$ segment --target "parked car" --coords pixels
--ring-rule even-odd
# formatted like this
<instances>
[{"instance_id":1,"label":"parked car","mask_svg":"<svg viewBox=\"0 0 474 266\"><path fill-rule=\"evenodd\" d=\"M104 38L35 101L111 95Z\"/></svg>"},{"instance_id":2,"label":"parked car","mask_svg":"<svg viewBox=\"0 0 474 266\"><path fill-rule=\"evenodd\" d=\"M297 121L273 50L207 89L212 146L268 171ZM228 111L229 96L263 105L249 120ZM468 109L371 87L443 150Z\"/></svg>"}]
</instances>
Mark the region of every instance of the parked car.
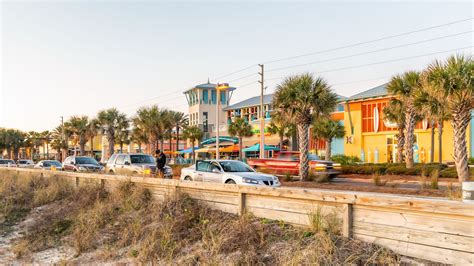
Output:
<instances>
[{"instance_id":1,"label":"parked car","mask_svg":"<svg viewBox=\"0 0 474 266\"><path fill-rule=\"evenodd\" d=\"M299 175L299 167L300 161L299 156L299 152L287 151L281 151L275 158L255 159L249 159L248 164L256 169L267 169L272 171L278 174L284 174ZM341 166L339 163L335 163L331 161L322 160L316 155L312 154L308 154L310 171L314 174L318 175L327 174L331 179L341 173Z\"/></svg>"},{"instance_id":2,"label":"parked car","mask_svg":"<svg viewBox=\"0 0 474 266\"><path fill-rule=\"evenodd\" d=\"M64 170L68 171L83 172L99 172L103 171L104 167L99 164L94 158L83 156L68 156L64 161L62 165Z\"/></svg>"},{"instance_id":3,"label":"parked car","mask_svg":"<svg viewBox=\"0 0 474 266\"><path fill-rule=\"evenodd\" d=\"M106 167L106 173L125 175L138 175L155 176L157 168L156 167L156 162L154 157L146 154L133 153L131 154L113 154L107 162ZM164 173L164 178L173 178L173 171L169 166L165 166Z\"/></svg>"},{"instance_id":4,"label":"parked car","mask_svg":"<svg viewBox=\"0 0 474 266\"><path fill-rule=\"evenodd\" d=\"M17 167L17 165L14 160L8 159L0 159L0 167Z\"/></svg>"},{"instance_id":5,"label":"parked car","mask_svg":"<svg viewBox=\"0 0 474 266\"><path fill-rule=\"evenodd\" d=\"M181 169L181 180L208 182L245 185L257 185L274 187L278 187L281 185L278 178L276 176L258 172L243 162L231 160L207 160L203 161L199 160L193 166Z\"/></svg>"},{"instance_id":6,"label":"parked car","mask_svg":"<svg viewBox=\"0 0 474 266\"><path fill-rule=\"evenodd\" d=\"M18 167L23 168L33 168L35 165L33 161L32 160L20 159L16 161L18 162L17 163Z\"/></svg>"},{"instance_id":7,"label":"parked car","mask_svg":"<svg viewBox=\"0 0 474 266\"><path fill-rule=\"evenodd\" d=\"M59 161L55 160L43 160L39 162L34 166L35 169L39 169L56 170L61 171L63 170L63 166Z\"/></svg>"}]
</instances>

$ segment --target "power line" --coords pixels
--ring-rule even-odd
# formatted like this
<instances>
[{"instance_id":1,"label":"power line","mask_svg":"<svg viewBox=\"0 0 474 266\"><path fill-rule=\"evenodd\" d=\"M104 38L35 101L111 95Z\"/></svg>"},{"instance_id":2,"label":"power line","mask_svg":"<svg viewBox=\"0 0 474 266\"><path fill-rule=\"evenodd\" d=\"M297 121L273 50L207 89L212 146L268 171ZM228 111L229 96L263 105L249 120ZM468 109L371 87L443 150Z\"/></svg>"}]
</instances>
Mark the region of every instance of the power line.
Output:
<instances>
[{"instance_id":1,"label":"power line","mask_svg":"<svg viewBox=\"0 0 474 266\"><path fill-rule=\"evenodd\" d=\"M357 83L369 81L371 81L385 79L392 77L390 76L384 76L382 77L374 78L361 80L345 82L332 84L330 85L334 86L339 85L343 85Z\"/></svg>"},{"instance_id":2,"label":"power line","mask_svg":"<svg viewBox=\"0 0 474 266\"><path fill-rule=\"evenodd\" d=\"M273 72L293 68L305 66L326 62L338 60L357 56L385 51L403 47L411 46L419 44L433 41L448 38L465 34L474 32L474 31L467 31L465 32L464 32L453 34L425 40L394 46L375 50L359 53L349 55L345 56L336 57L318 61L315 61L307 63L299 64L283 67L271 69L266 71L267 72Z\"/></svg>"},{"instance_id":3,"label":"power line","mask_svg":"<svg viewBox=\"0 0 474 266\"><path fill-rule=\"evenodd\" d=\"M366 64L353 66L334 69L322 71L314 72L311 73L315 74L325 73L351 69L368 66L381 64L400 61L416 58L427 56L444 53L456 51L460 50L464 50L469 48L473 48L474 46L466 46L468 47L464 47L453 49L442 51L430 53L419 55L409 57L401 58L390 60L382 61ZM284 78L287 76L280 76L282 77L278 77L267 79L265 80L274 80Z\"/></svg>"},{"instance_id":4,"label":"power line","mask_svg":"<svg viewBox=\"0 0 474 266\"><path fill-rule=\"evenodd\" d=\"M250 74L234 79L227 82L229 83L239 80L244 79L255 75L258 73L253 73L251 74Z\"/></svg>"},{"instance_id":5,"label":"power line","mask_svg":"<svg viewBox=\"0 0 474 266\"><path fill-rule=\"evenodd\" d=\"M249 66L236 71L223 75L216 78L213 78L213 80L218 80L225 77L230 76L234 74L236 74L244 71L256 66L256 64L254 64Z\"/></svg>"},{"instance_id":6,"label":"power line","mask_svg":"<svg viewBox=\"0 0 474 266\"><path fill-rule=\"evenodd\" d=\"M420 32L429 30L441 27L443 27L471 20L474 18L470 18L464 19L451 22L434 26L429 27L416 30L402 33L383 37L367 41L355 43L334 48L317 51L298 55L289 57L282 58L274 60L263 62L263 64L268 64L298 58L312 55L334 51L351 47L359 46L365 44L371 43L394 38L402 36Z\"/></svg>"}]
</instances>

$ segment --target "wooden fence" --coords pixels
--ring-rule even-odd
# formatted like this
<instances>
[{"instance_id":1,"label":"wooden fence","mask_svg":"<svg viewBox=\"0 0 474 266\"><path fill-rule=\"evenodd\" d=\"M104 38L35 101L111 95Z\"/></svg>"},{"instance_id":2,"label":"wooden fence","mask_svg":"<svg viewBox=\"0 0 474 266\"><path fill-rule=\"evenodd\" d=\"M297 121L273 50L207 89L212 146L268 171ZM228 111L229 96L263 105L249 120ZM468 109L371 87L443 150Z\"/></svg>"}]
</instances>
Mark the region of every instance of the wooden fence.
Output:
<instances>
[{"instance_id":1,"label":"wooden fence","mask_svg":"<svg viewBox=\"0 0 474 266\"><path fill-rule=\"evenodd\" d=\"M97 182L109 189L114 187L123 181L131 181L149 189L157 200L178 192L187 194L191 197L205 203L215 209L237 214L249 212L258 217L279 220L294 224L305 225L310 223L312 215L319 212L337 217L344 235L381 245L407 256L444 263L463 265L474 265L474 205L450 200L423 197L403 196L387 194L299 188L275 188L243 186L137 177L97 174L46 171L10 168L0 169L0 178L6 174L27 175L35 174L46 177L57 176L66 178L77 185L88 182Z\"/></svg>"}]
</instances>

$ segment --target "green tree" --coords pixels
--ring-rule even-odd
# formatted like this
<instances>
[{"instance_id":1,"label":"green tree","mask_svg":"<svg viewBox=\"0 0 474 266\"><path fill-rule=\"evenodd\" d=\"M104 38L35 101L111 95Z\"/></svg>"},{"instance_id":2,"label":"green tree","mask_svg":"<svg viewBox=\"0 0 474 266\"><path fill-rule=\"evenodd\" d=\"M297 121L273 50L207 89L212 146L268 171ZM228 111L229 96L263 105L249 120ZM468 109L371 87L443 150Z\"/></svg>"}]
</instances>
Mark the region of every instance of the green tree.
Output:
<instances>
[{"instance_id":1,"label":"green tree","mask_svg":"<svg viewBox=\"0 0 474 266\"><path fill-rule=\"evenodd\" d=\"M82 157L83 156L85 151L85 146L87 142L89 121L87 116L73 116L67 121L66 125L69 131L71 132L74 139L75 144L79 144L79 153Z\"/></svg>"},{"instance_id":2,"label":"green tree","mask_svg":"<svg viewBox=\"0 0 474 266\"><path fill-rule=\"evenodd\" d=\"M345 131L344 126L337 122L330 119L324 119L324 120L313 123L312 131L314 137L320 139L324 140L326 145L325 154L325 159L330 161L331 155L331 145L334 138L343 138L345 135Z\"/></svg>"},{"instance_id":3,"label":"green tree","mask_svg":"<svg viewBox=\"0 0 474 266\"><path fill-rule=\"evenodd\" d=\"M387 86L387 91L397 97L402 103L404 107L405 117L405 141L404 146L406 168L412 168L414 165L414 154L413 150L415 125L418 114L414 104L415 98L415 92L421 88L421 80L420 73L415 71L410 71L403 74L393 77Z\"/></svg>"},{"instance_id":4,"label":"green tree","mask_svg":"<svg viewBox=\"0 0 474 266\"><path fill-rule=\"evenodd\" d=\"M51 139L51 132L48 130L41 132L40 134L42 138L45 147L46 153L46 158L49 159L49 147Z\"/></svg>"},{"instance_id":5,"label":"green tree","mask_svg":"<svg viewBox=\"0 0 474 266\"><path fill-rule=\"evenodd\" d=\"M19 154L20 148L25 146L25 140L27 136L25 133L19 130L13 129L6 129L3 134L4 134L4 144L7 151L8 157L8 158L13 159L17 159Z\"/></svg>"},{"instance_id":6,"label":"green tree","mask_svg":"<svg viewBox=\"0 0 474 266\"><path fill-rule=\"evenodd\" d=\"M232 121L228 127L228 132L230 136L237 136L239 140L239 160L242 160L242 157L243 137L251 137L253 134L251 125L250 125L242 118L237 118L233 121ZM261 132L262 135L265 132Z\"/></svg>"},{"instance_id":7,"label":"green tree","mask_svg":"<svg viewBox=\"0 0 474 266\"><path fill-rule=\"evenodd\" d=\"M134 126L137 130L141 130L144 135L148 137L148 143L150 144L151 148L150 152L154 152L158 147L159 142L163 141L166 131L166 130L170 128L167 113L166 109L161 109L156 105L149 107L143 107L138 110L136 114L132 119Z\"/></svg>"},{"instance_id":8,"label":"green tree","mask_svg":"<svg viewBox=\"0 0 474 266\"><path fill-rule=\"evenodd\" d=\"M188 125L189 121L188 116L181 112L173 111L171 113L171 120L173 125L175 129L175 133L176 149L178 152L179 148L179 144L180 130L186 128ZM171 150L171 145L170 148Z\"/></svg>"},{"instance_id":9,"label":"green tree","mask_svg":"<svg viewBox=\"0 0 474 266\"><path fill-rule=\"evenodd\" d=\"M466 139L466 133L471 117L471 110L473 105L474 93L474 64L472 56L457 55L449 57L446 61L436 61L428 66L427 71L427 81L432 85L432 89L428 91L432 96L438 99L442 99L442 104L450 114L451 122L454 132L454 158L459 180L461 182L469 179L468 155Z\"/></svg>"},{"instance_id":10,"label":"green tree","mask_svg":"<svg viewBox=\"0 0 474 266\"><path fill-rule=\"evenodd\" d=\"M387 121L394 122L397 124L397 129L398 133L396 134L397 142L397 162L401 164L404 160L404 156L405 130L405 115L403 103L398 99L395 98L390 100L388 105L383 109L384 117Z\"/></svg>"},{"instance_id":11,"label":"green tree","mask_svg":"<svg viewBox=\"0 0 474 266\"><path fill-rule=\"evenodd\" d=\"M123 151L123 145L126 144L130 144L129 137L129 122L125 114L120 114L117 118L117 125L115 137L116 139L116 143L118 143L120 152L121 154Z\"/></svg>"},{"instance_id":12,"label":"green tree","mask_svg":"<svg viewBox=\"0 0 474 266\"><path fill-rule=\"evenodd\" d=\"M121 116L122 117L126 115L121 113L115 108L110 108L112 109L103 110L98 113L97 118L100 126L103 130L107 138L108 142L108 158L114 153L115 147L115 135L117 131L121 128L119 122Z\"/></svg>"},{"instance_id":13,"label":"green tree","mask_svg":"<svg viewBox=\"0 0 474 266\"><path fill-rule=\"evenodd\" d=\"M51 141L51 147L56 150L57 155L56 159L61 161L64 159L62 155L64 151L64 154L68 153L67 152L68 146L67 141L68 135L70 132L65 130L65 129L66 128L61 125L59 125L52 131L51 136L52 140Z\"/></svg>"},{"instance_id":14,"label":"green tree","mask_svg":"<svg viewBox=\"0 0 474 266\"><path fill-rule=\"evenodd\" d=\"M298 133L300 157L300 179L307 180L309 172L309 162L308 158L309 142L309 137L308 130L314 119L316 121L328 116L335 109L337 102L337 95L331 89L327 82L321 77L314 77L310 74L301 74L303 75L292 76L285 79L282 83L277 86L276 91L274 95L273 104L277 112L282 112L288 115L288 118L296 123Z\"/></svg>"},{"instance_id":15,"label":"green tree","mask_svg":"<svg viewBox=\"0 0 474 266\"><path fill-rule=\"evenodd\" d=\"M288 121L288 116L284 115L283 116L281 112L280 113L276 113L272 114L270 124L268 128L269 133L273 135L278 135L279 139L279 145L280 149L283 149L283 142L285 135L287 138L291 137L291 134L294 129L294 124L292 124L289 119Z\"/></svg>"},{"instance_id":16,"label":"green tree","mask_svg":"<svg viewBox=\"0 0 474 266\"><path fill-rule=\"evenodd\" d=\"M35 131L29 131L25 136L25 148L29 148L30 150L31 160L37 159L35 158L39 156L39 148L42 144L42 137L40 133Z\"/></svg>"},{"instance_id":17,"label":"green tree","mask_svg":"<svg viewBox=\"0 0 474 266\"><path fill-rule=\"evenodd\" d=\"M195 142L198 141L198 142L202 139L204 134L202 130L199 127L195 126L191 126L184 129L183 136L184 138L189 140L192 146L192 156L193 164L195 161Z\"/></svg>"},{"instance_id":18,"label":"green tree","mask_svg":"<svg viewBox=\"0 0 474 266\"><path fill-rule=\"evenodd\" d=\"M99 121L95 118L88 120L87 131L87 133L86 134L90 144L90 150L91 156L95 157L94 156L94 139L98 134L100 131L100 126Z\"/></svg>"}]
</instances>

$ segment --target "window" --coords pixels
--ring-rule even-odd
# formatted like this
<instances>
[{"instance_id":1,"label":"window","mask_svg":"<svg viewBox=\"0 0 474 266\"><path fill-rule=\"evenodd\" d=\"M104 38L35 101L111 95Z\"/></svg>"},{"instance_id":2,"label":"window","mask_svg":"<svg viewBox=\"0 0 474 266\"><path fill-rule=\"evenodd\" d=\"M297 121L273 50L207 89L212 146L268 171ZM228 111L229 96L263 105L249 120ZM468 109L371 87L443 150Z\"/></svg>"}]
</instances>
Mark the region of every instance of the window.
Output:
<instances>
[{"instance_id":1,"label":"window","mask_svg":"<svg viewBox=\"0 0 474 266\"><path fill-rule=\"evenodd\" d=\"M211 93L211 98L212 104L216 104L217 97L216 96L216 90L212 90Z\"/></svg>"},{"instance_id":2,"label":"window","mask_svg":"<svg viewBox=\"0 0 474 266\"><path fill-rule=\"evenodd\" d=\"M222 104L226 104L226 93L225 91L221 91L220 94L221 97L220 100Z\"/></svg>"},{"instance_id":3,"label":"window","mask_svg":"<svg viewBox=\"0 0 474 266\"><path fill-rule=\"evenodd\" d=\"M392 131L397 129L389 127L388 127L384 125L383 119L384 115L383 114L383 109L388 105L388 101L384 102L368 103L362 104L362 132L375 132L374 125L374 109L377 109L379 116L378 127L378 131Z\"/></svg>"},{"instance_id":4,"label":"window","mask_svg":"<svg viewBox=\"0 0 474 266\"><path fill-rule=\"evenodd\" d=\"M110 164L112 164L117 156L116 154L113 154L109 159L107 163Z\"/></svg>"},{"instance_id":5,"label":"window","mask_svg":"<svg viewBox=\"0 0 474 266\"><path fill-rule=\"evenodd\" d=\"M125 160L125 155L119 155L116 161L116 164L121 165L123 165Z\"/></svg>"},{"instance_id":6,"label":"window","mask_svg":"<svg viewBox=\"0 0 474 266\"><path fill-rule=\"evenodd\" d=\"M208 112L203 112L203 130L204 132L208 132Z\"/></svg>"},{"instance_id":7,"label":"window","mask_svg":"<svg viewBox=\"0 0 474 266\"><path fill-rule=\"evenodd\" d=\"M198 161L196 165L196 170L199 171L207 172L209 168L210 164L210 162L206 161Z\"/></svg>"},{"instance_id":8,"label":"window","mask_svg":"<svg viewBox=\"0 0 474 266\"><path fill-rule=\"evenodd\" d=\"M208 90L203 90L203 101L206 105L208 102Z\"/></svg>"},{"instance_id":9,"label":"window","mask_svg":"<svg viewBox=\"0 0 474 266\"><path fill-rule=\"evenodd\" d=\"M221 170L221 169L218 163L216 162L212 162L209 166L209 172L211 172L215 169L219 170L220 172Z\"/></svg>"},{"instance_id":10,"label":"window","mask_svg":"<svg viewBox=\"0 0 474 266\"><path fill-rule=\"evenodd\" d=\"M154 163L155 161L153 157L149 155L130 155L132 165L133 164L137 164L150 163Z\"/></svg>"},{"instance_id":11,"label":"window","mask_svg":"<svg viewBox=\"0 0 474 266\"><path fill-rule=\"evenodd\" d=\"M336 111L339 112L343 112L344 110L344 105L342 104L338 104L336 108Z\"/></svg>"}]
</instances>

